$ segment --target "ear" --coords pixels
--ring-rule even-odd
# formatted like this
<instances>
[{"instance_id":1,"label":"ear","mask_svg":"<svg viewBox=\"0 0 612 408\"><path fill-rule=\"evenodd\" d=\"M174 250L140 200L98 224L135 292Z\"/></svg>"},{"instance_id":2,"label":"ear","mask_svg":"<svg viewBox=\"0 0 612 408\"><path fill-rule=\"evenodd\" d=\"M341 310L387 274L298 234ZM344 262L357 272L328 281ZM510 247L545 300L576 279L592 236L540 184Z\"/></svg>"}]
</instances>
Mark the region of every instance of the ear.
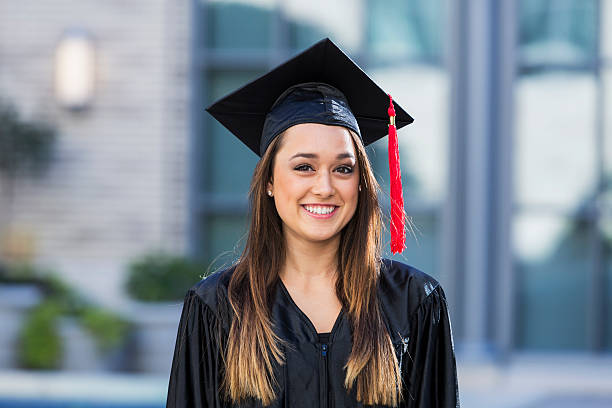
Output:
<instances>
[{"instance_id":1,"label":"ear","mask_svg":"<svg viewBox=\"0 0 612 408\"><path fill-rule=\"evenodd\" d=\"M266 191L273 191L273 183L271 179L267 184Z\"/></svg>"}]
</instances>

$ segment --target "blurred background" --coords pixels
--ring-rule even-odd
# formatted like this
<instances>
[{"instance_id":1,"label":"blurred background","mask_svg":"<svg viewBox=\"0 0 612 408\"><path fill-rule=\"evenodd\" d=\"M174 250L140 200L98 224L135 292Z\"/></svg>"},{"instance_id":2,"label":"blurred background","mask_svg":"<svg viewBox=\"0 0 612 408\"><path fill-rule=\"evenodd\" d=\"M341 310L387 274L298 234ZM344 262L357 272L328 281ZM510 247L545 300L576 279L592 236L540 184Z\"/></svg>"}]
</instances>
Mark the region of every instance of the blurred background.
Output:
<instances>
[{"instance_id":1,"label":"blurred background","mask_svg":"<svg viewBox=\"0 0 612 408\"><path fill-rule=\"evenodd\" d=\"M406 211L415 223L405 253L395 257L438 278L448 296L458 362L462 407L612 407L612 0L209 0L56 1L0 0L0 407L164 407L171 359L185 291L207 273L228 264L240 254L248 215L246 193L257 157L204 112L204 107L326 36L334 40L415 118L415 123L399 131ZM368 148L378 179L388 193L386 138Z\"/></svg>"}]
</instances>

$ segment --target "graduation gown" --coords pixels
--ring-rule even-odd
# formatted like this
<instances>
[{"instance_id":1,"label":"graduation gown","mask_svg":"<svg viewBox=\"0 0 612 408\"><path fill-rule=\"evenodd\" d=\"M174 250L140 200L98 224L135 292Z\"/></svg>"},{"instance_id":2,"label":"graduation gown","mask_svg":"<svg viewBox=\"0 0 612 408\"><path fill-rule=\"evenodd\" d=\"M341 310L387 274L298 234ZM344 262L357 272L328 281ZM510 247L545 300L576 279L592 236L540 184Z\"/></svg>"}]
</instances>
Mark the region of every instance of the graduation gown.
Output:
<instances>
[{"instance_id":1,"label":"graduation gown","mask_svg":"<svg viewBox=\"0 0 612 408\"><path fill-rule=\"evenodd\" d=\"M459 407L456 366L451 328L444 291L436 280L422 271L400 262L383 259L379 281L378 292L384 318L391 335L401 370L404 399L399 407ZM345 375L343 368L351 351L351 328L345 312L341 310L327 339L320 338L312 323L293 301L283 283L279 278L271 311L276 333L292 344L293 348L283 348L287 364L275 366L275 374L278 382L277 397L270 407L312 408L317 407L364 407L356 399L356 385L348 393L343 386ZM223 401L218 390L224 370L220 344L227 336L231 322L231 311L227 297L227 287L233 268L211 274L190 289L186 295L179 325L169 382L167 408L262 407L261 403L254 399L233 405ZM220 339L214 332L220 329Z\"/></svg>"}]
</instances>

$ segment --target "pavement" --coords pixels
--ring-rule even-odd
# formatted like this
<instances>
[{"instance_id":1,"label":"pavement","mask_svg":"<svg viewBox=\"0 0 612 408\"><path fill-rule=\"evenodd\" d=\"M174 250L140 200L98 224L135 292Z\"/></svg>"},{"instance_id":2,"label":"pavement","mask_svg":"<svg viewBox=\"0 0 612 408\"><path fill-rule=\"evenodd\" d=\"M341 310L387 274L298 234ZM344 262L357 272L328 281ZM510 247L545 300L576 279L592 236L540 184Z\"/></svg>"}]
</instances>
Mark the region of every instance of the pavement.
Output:
<instances>
[{"instance_id":1,"label":"pavement","mask_svg":"<svg viewBox=\"0 0 612 408\"><path fill-rule=\"evenodd\" d=\"M128 406L139 405L164 406L168 384L168 376L157 376L153 375L81 372L36 372L16 370L0 371L0 407L6 407L1 402L9 400L13 401L26 400L56 402L80 402L83 408L87 408L83 402Z\"/></svg>"},{"instance_id":2,"label":"pavement","mask_svg":"<svg viewBox=\"0 0 612 408\"><path fill-rule=\"evenodd\" d=\"M467 408L612 408L612 356L588 356L546 355L538 354L513 356L512 361L506 364L483 361L479 362L457 359L461 406ZM0 371L0 407L9 407L6 401L32 400L56 402L81 401L80 406L86 408L101 406L96 404L106 403L108 407L164 406L168 381L167 376L101 372L34 372L15 370ZM18 405L25 407L36 407L44 405ZM61 405L47 405L54 408ZM81 402L86 400L90 405Z\"/></svg>"},{"instance_id":3,"label":"pavement","mask_svg":"<svg viewBox=\"0 0 612 408\"><path fill-rule=\"evenodd\" d=\"M457 361L461 404L463 408L601 408L612 408L612 355L566 355L537 353L514 355L508 364L497 364L490 362Z\"/></svg>"}]
</instances>

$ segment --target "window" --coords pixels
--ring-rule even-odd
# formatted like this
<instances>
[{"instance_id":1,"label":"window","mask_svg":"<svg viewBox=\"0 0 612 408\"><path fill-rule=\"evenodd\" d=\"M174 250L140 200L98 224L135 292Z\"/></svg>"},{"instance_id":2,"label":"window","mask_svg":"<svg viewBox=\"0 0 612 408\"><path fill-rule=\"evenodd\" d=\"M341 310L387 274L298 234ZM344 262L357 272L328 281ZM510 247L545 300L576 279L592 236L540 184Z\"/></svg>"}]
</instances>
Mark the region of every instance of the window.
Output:
<instances>
[{"instance_id":1,"label":"window","mask_svg":"<svg viewBox=\"0 0 612 408\"><path fill-rule=\"evenodd\" d=\"M515 86L514 189L515 193L514 232L515 275L517 279L516 346L521 349L586 350L612 346L610 339L612 321L609 313L612 309L605 299L611 297L610 244L597 226L606 224L604 199L609 193L610 185L606 186L605 180L609 175L609 131L603 131L603 113L610 110L603 86L609 66L600 59L598 27L605 27L611 22L599 21L598 4L610 3L591 0L538 1L522 0L519 9L518 75Z\"/></svg>"}]
</instances>

